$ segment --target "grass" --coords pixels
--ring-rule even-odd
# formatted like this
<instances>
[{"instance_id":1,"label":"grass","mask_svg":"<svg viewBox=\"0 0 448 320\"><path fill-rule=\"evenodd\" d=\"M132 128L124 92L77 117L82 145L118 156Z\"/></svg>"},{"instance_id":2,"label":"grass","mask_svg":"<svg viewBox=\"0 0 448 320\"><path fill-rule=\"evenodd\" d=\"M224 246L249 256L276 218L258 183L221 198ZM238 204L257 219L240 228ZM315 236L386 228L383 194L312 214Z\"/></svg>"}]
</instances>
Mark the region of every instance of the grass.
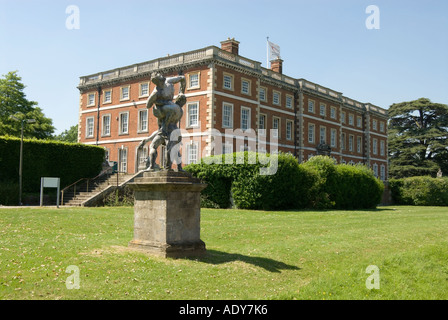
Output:
<instances>
[{"instance_id":1,"label":"grass","mask_svg":"<svg viewBox=\"0 0 448 320\"><path fill-rule=\"evenodd\" d=\"M382 207L368 211L299 211L275 212L203 209L201 219L201 238L206 243L208 254L202 259L163 259L132 250L127 246L133 235L133 208L44 208L0 209L0 299L410 299L448 299L448 207ZM370 265L378 266L380 273L380 289L366 289L366 268ZM79 267L80 289L66 289L66 279L74 273L65 273L69 266Z\"/></svg>"}]
</instances>

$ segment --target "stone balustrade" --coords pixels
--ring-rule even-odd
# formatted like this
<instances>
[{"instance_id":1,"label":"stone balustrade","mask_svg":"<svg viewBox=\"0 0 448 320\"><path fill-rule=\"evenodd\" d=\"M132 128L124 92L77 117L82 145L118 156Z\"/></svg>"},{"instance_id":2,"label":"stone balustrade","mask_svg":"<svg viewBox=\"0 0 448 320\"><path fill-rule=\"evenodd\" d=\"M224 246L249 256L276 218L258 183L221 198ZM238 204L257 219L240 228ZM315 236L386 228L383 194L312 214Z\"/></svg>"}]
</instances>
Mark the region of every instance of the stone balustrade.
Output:
<instances>
[{"instance_id":1,"label":"stone balustrade","mask_svg":"<svg viewBox=\"0 0 448 320\"><path fill-rule=\"evenodd\" d=\"M214 46L210 46L205 48L188 52L172 55L141 63L81 77L80 79L79 88L86 87L106 81L118 80L123 78L141 75L165 69L168 69L208 59L224 60L250 70L252 72L294 87L299 87L304 90L313 92L327 97L333 100L338 100L346 105L354 108L372 112L385 116L387 116L387 110L380 108L369 103L361 103L352 99L345 97L341 93L304 79L295 79L269 69L261 67L261 62L248 59L223 50Z\"/></svg>"}]
</instances>

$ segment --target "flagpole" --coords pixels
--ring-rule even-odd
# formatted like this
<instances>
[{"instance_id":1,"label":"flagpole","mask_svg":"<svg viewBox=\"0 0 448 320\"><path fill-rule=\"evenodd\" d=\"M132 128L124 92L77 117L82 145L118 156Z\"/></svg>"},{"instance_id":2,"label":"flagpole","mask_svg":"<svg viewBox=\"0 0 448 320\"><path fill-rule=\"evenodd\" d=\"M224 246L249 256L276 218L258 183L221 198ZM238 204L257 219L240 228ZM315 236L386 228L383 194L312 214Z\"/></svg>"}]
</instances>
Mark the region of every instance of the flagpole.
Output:
<instances>
[{"instance_id":1,"label":"flagpole","mask_svg":"<svg viewBox=\"0 0 448 320\"><path fill-rule=\"evenodd\" d=\"M269 37L267 37L267 51L266 64L266 68L269 69Z\"/></svg>"}]
</instances>

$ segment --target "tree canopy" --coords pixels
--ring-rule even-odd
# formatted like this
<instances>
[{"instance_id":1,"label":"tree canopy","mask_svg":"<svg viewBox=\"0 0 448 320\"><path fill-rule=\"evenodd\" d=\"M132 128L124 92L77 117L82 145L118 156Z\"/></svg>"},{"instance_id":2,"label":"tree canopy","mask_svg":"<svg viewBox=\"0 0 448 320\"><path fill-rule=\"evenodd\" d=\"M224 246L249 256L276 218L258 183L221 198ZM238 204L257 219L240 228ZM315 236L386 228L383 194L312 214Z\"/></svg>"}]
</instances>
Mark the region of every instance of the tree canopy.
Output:
<instances>
[{"instance_id":1,"label":"tree canopy","mask_svg":"<svg viewBox=\"0 0 448 320\"><path fill-rule=\"evenodd\" d=\"M24 127L24 137L29 138L46 139L50 139L55 129L51 119L46 117L42 111L38 106L37 102L28 100L24 92L25 87L20 76L18 76L17 71L12 71L0 78L0 135L6 135L20 137L21 129L21 120L28 119L35 119L35 123L26 124ZM13 115L16 119L11 118Z\"/></svg>"},{"instance_id":2,"label":"tree canopy","mask_svg":"<svg viewBox=\"0 0 448 320\"><path fill-rule=\"evenodd\" d=\"M433 102L426 98L421 98L417 100L393 104L388 111L390 117L389 126L389 152L390 166L389 173L391 177L398 178L427 175L436 176L440 168L445 176L448 174L448 105Z\"/></svg>"},{"instance_id":3,"label":"tree canopy","mask_svg":"<svg viewBox=\"0 0 448 320\"><path fill-rule=\"evenodd\" d=\"M55 136L54 139L60 141L68 142L72 143L76 143L78 139L78 125L73 125L75 126L71 126L70 129L66 130L60 134Z\"/></svg>"}]
</instances>

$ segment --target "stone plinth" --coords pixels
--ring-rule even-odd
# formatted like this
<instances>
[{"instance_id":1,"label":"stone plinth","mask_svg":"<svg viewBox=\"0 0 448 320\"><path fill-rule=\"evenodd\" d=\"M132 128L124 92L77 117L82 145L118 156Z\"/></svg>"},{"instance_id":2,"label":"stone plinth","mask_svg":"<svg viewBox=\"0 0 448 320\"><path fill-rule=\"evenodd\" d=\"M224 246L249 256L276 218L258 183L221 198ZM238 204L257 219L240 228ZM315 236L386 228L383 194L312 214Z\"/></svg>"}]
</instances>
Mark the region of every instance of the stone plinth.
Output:
<instances>
[{"instance_id":1,"label":"stone plinth","mask_svg":"<svg viewBox=\"0 0 448 320\"><path fill-rule=\"evenodd\" d=\"M142 178L136 178L133 183L128 184L134 191L135 196L134 205L134 239L130 242L129 246L145 250L151 253L165 257L181 257L200 256L206 253L205 244L200 238L200 192L207 186L198 179L185 172L163 171L156 172L144 172Z\"/></svg>"}]
</instances>

